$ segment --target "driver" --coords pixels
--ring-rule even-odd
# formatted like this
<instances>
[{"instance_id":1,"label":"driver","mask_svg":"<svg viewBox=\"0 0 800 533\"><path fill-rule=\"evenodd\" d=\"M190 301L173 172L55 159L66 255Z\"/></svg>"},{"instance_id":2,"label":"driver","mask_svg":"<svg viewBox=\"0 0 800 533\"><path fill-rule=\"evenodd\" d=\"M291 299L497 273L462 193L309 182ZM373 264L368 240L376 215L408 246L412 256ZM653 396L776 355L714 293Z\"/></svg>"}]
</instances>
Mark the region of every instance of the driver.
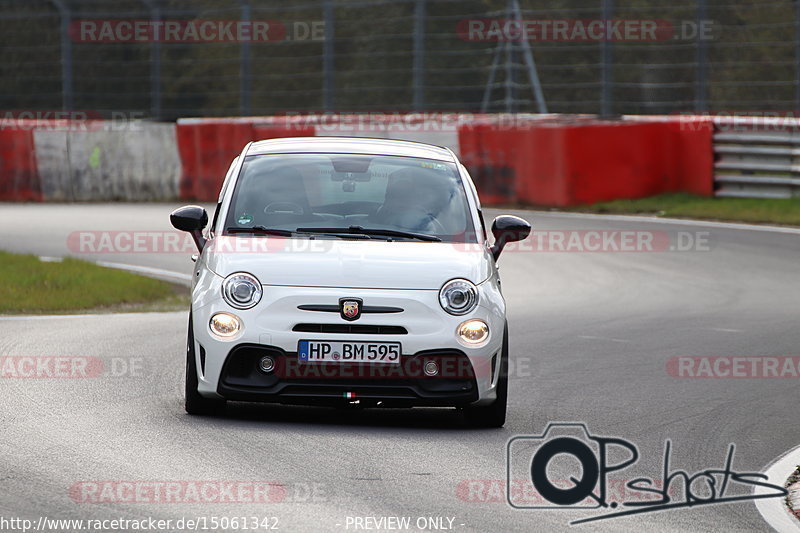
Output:
<instances>
[{"instance_id":1,"label":"driver","mask_svg":"<svg viewBox=\"0 0 800 533\"><path fill-rule=\"evenodd\" d=\"M437 218L449 203L449 196L446 182L433 170L422 168L406 168L393 172L389 177L384 202L375 215L376 221L387 226L416 231L437 231Z\"/></svg>"},{"instance_id":2,"label":"driver","mask_svg":"<svg viewBox=\"0 0 800 533\"><path fill-rule=\"evenodd\" d=\"M301 175L295 168L285 166L272 169L252 177L243 190L245 200L243 208L244 212L254 217L254 224L259 224L268 227L279 226L283 224L295 224L311 216L312 211L310 206Z\"/></svg>"}]
</instances>

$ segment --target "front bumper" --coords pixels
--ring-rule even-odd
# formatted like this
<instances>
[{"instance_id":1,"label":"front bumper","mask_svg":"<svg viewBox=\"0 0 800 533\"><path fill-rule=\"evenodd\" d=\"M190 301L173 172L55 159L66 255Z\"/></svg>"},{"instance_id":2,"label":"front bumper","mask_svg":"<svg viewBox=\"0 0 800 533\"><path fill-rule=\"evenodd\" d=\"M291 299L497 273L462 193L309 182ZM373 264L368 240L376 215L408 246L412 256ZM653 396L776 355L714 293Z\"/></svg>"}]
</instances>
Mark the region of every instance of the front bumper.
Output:
<instances>
[{"instance_id":1,"label":"front bumper","mask_svg":"<svg viewBox=\"0 0 800 533\"><path fill-rule=\"evenodd\" d=\"M352 363L303 363L298 361L296 353L286 352L279 347L245 344L234 347L229 353L222 370L217 390L219 395L230 400L290 403L328 403L357 401L392 406L426 405L430 406L453 405L467 405L478 400L476 372L466 355L456 350L431 350L412 355L403 355L399 365L376 365ZM273 372L265 373L258 369L258 360L264 356L271 356L276 363ZM424 374L424 363L434 360L443 371L433 378Z\"/></svg>"},{"instance_id":2,"label":"front bumper","mask_svg":"<svg viewBox=\"0 0 800 533\"><path fill-rule=\"evenodd\" d=\"M198 392L204 396L232 400L307 404L347 402L357 400L389 406L459 406L491 403L495 398L505 320L502 296L496 288L487 283L480 286L480 305L468 316L450 316L439 307L437 290L392 290L265 286L262 301L251 310L233 310L219 298L210 298L216 291L211 287L196 294L193 305L195 350L198 373ZM299 363L296 349L300 340L387 342L399 342L402 346L401 364L397 365L378 365L362 363ZM297 306L333 306L343 297L362 298L364 306L403 309L393 313L365 313L355 322L344 321L338 313L304 310ZM456 329L461 322L472 318L483 319L490 327L490 336L481 346L465 346L456 338ZM208 326L211 316L220 311L236 314L244 325L236 337L224 340L212 334ZM276 360L276 369L268 374L258 371L258 360L266 354ZM435 359L440 365L440 375L428 378L422 370L424 362ZM349 325L358 326L355 332L348 332Z\"/></svg>"}]
</instances>

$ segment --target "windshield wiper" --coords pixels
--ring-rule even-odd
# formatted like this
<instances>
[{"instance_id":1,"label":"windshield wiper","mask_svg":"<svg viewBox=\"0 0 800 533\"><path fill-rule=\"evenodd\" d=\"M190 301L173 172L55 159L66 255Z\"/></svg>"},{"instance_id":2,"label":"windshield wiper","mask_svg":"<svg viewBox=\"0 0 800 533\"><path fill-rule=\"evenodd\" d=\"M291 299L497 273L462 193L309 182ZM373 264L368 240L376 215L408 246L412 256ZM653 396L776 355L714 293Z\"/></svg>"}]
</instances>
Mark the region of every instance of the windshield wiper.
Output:
<instances>
[{"instance_id":1,"label":"windshield wiper","mask_svg":"<svg viewBox=\"0 0 800 533\"><path fill-rule=\"evenodd\" d=\"M256 226L240 228L238 227L228 228L224 231L228 233L244 233L290 237L295 233L293 231L275 228L270 228L260 225L256 225Z\"/></svg>"},{"instance_id":2,"label":"windshield wiper","mask_svg":"<svg viewBox=\"0 0 800 533\"><path fill-rule=\"evenodd\" d=\"M335 233L331 233L315 231L308 231L298 232L276 228L268 228L261 225L241 228L238 227L228 228L225 231L231 234L243 234L266 235L286 237L291 237L298 233L302 233L312 239L316 236L332 237L342 239L348 238L369 239L370 237L363 234Z\"/></svg>"},{"instance_id":3,"label":"windshield wiper","mask_svg":"<svg viewBox=\"0 0 800 533\"><path fill-rule=\"evenodd\" d=\"M432 235L388 229L368 228L353 225L346 228L337 227L317 228L297 228L297 233L333 233L359 235L391 237L408 238L433 242L442 242L439 237Z\"/></svg>"}]
</instances>

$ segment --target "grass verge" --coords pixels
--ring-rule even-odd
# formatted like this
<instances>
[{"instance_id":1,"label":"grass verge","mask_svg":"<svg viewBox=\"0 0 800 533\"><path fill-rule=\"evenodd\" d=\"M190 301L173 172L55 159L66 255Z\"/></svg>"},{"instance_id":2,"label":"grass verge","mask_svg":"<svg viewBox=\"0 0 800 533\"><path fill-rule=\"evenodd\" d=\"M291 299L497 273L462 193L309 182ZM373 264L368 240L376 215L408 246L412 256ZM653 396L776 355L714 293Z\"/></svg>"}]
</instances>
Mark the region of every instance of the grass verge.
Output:
<instances>
[{"instance_id":1,"label":"grass verge","mask_svg":"<svg viewBox=\"0 0 800 533\"><path fill-rule=\"evenodd\" d=\"M119 270L101 267L89 262L68 258L55 262L45 262L33 255L22 255L0 251L0 314L64 313L166 311L187 309L189 302L189 288Z\"/></svg>"},{"instance_id":2,"label":"grass verge","mask_svg":"<svg viewBox=\"0 0 800 533\"><path fill-rule=\"evenodd\" d=\"M791 225L800 226L800 198L784 199L730 198L701 197L688 194L664 194L645 198L630 200L617 200L579 207L576 211L609 214L646 214L666 217L702 219L723 221Z\"/></svg>"}]
</instances>

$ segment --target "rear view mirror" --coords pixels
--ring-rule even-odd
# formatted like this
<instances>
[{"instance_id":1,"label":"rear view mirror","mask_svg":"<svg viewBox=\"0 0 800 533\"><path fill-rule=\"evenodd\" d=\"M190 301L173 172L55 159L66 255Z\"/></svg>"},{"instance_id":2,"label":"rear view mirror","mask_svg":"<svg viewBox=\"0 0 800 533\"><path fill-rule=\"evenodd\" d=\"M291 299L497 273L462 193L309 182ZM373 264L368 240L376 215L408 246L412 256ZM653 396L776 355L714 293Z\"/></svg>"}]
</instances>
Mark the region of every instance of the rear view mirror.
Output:
<instances>
[{"instance_id":1,"label":"rear view mirror","mask_svg":"<svg viewBox=\"0 0 800 533\"><path fill-rule=\"evenodd\" d=\"M362 182L368 182L371 180L371 176L369 173L339 172L331 172L331 180L335 182L349 181Z\"/></svg>"},{"instance_id":2,"label":"rear view mirror","mask_svg":"<svg viewBox=\"0 0 800 533\"><path fill-rule=\"evenodd\" d=\"M173 227L181 231L185 231L191 234L198 249L201 253L206 241L202 235L202 231L208 223L208 215L205 209L199 206L193 205L189 205L177 209L170 214L170 221Z\"/></svg>"},{"instance_id":3,"label":"rear view mirror","mask_svg":"<svg viewBox=\"0 0 800 533\"><path fill-rule=\"evenodd\" d=\"M515 216L509 215L500 215L493 222L491 230L495 240L495 242L491 249L491 252L495 260L497 260L506 244L509 242L521 241L528 237L531 231L531 225L525 220Z\"/></svg>"}]
</instances>

